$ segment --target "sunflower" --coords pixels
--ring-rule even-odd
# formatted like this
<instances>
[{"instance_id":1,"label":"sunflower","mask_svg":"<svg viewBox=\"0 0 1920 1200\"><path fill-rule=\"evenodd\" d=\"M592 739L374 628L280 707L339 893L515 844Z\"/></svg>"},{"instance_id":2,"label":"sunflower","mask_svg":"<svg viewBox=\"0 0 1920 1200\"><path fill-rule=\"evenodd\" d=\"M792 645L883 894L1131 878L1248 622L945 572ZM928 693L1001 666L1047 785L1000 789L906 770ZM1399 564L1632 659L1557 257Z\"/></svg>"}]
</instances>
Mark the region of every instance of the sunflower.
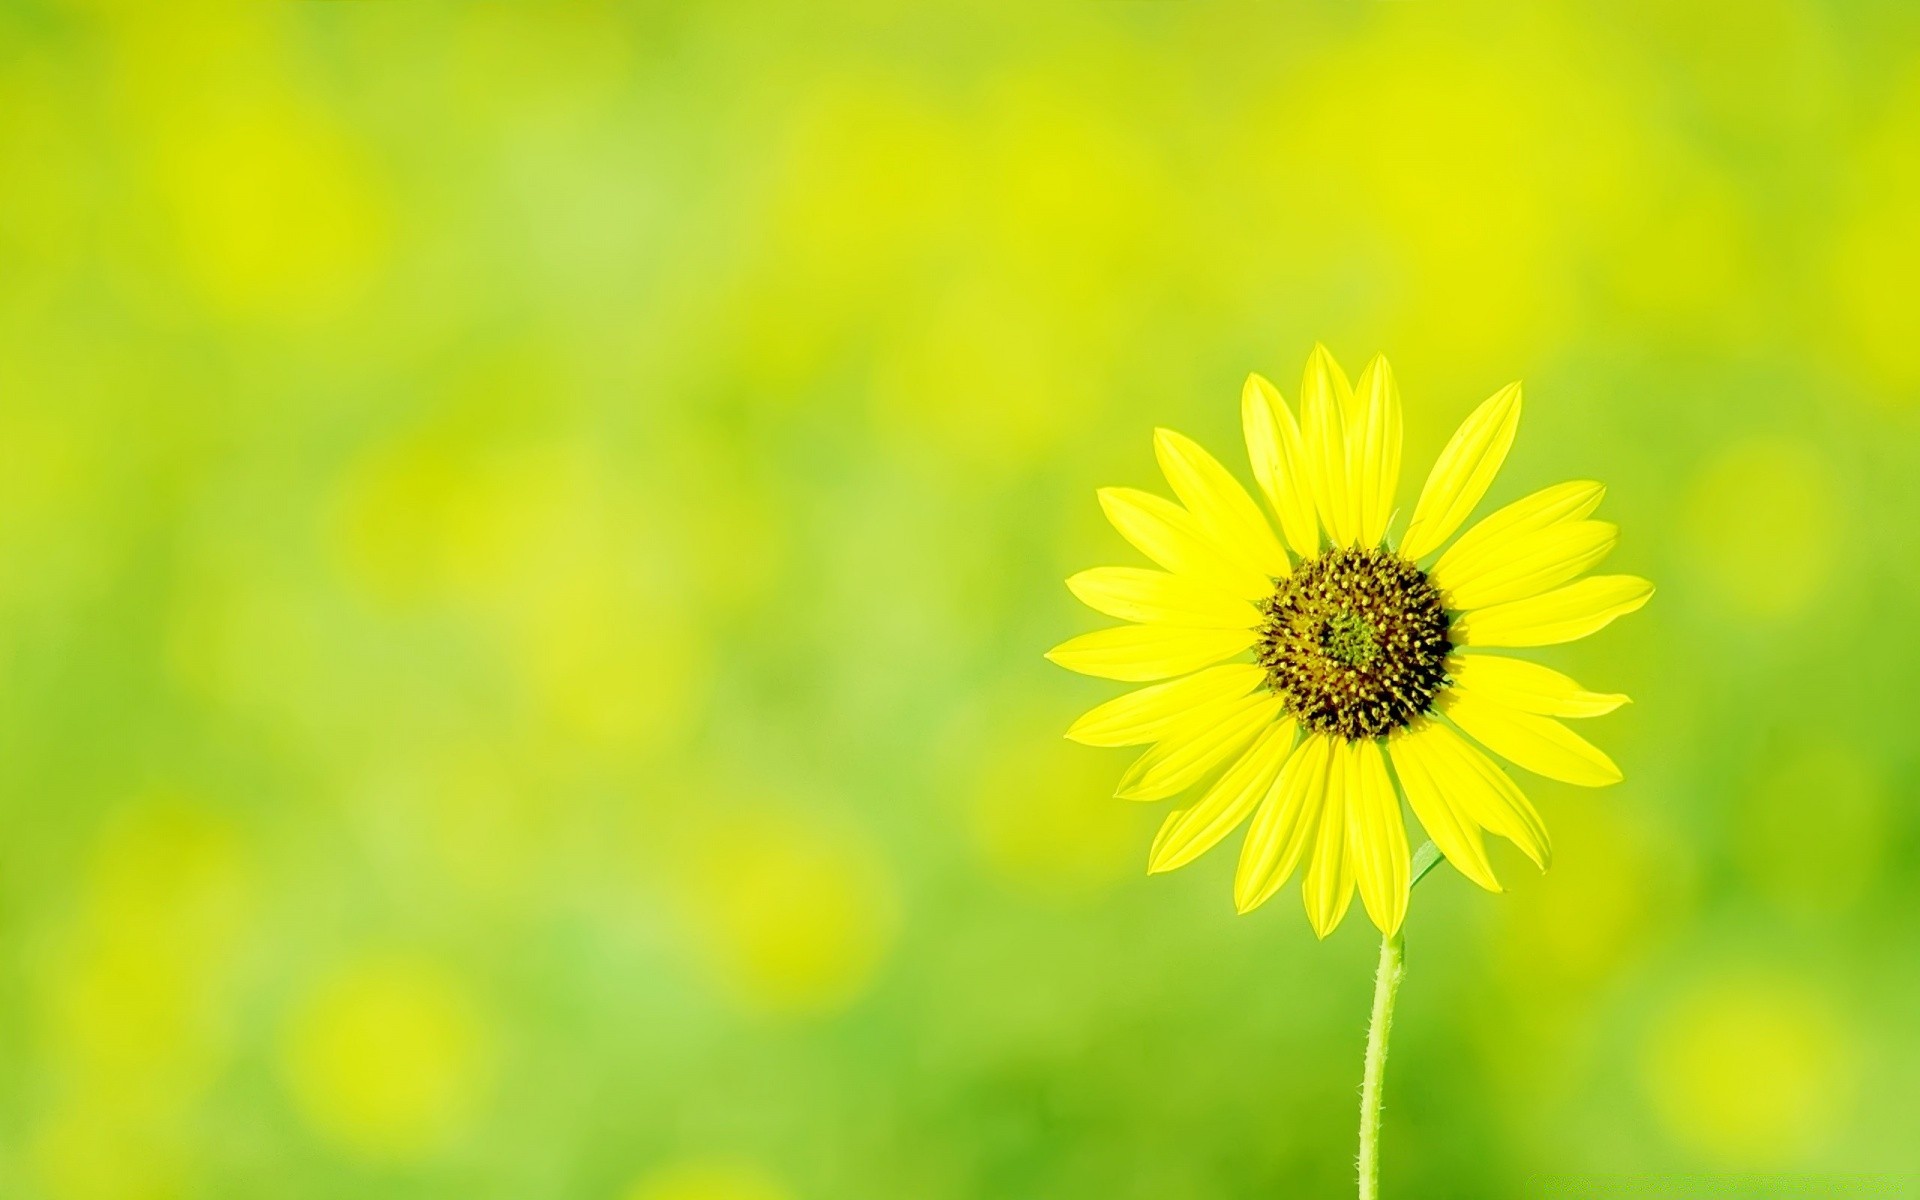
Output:
<instances>
[{"instance_id":1,"label":"sunflower","mask_svg":"<svg viewBox=\"0 0 1920 1200\"><path fill-rule=\"evenodd\" d=\"M1277 521L1199 444L1166 428L1155 431L1155 455L1179 503L1130 488L1101 489L1101 507L1122 536L1162 570L1104 566L1073 575L1067 587L1093 610L1132 623L1070 639L1046 656L1074 672L1150 685L1093 708L1066 735L1090 746L1150 745L1120 778L1118 797L1149 802L1197 793L1164 820L1150 852L1150 873L1188 865L1245 823L1233 897L1242 914L1263 905L1304 865L1303 896L1310 925L1323 939L1342 921L1356 889L1371 920L1389 937L1399 932L1410 894L1410 856L1401 796L1441 854L1480 887L1499 892L1483 835L1506 837L1544 871L1551 851L1544 823L1519 786L1488 752L1541 776L1587 787L1618 782L1620 769L1561 719L1601 716L1628 701L1624 695L1591 692L1552 668L1487 650L1553 645L1583 638L1648 602L1653 585L1632 575L1585 575L1616 545L1617 526L1591 518L1605 488L1585 480L1548 487L1489 514L1447 545L1483 497L1514 441L1523 399L1517 382L1489 397L1458 428L1431 471L1401 535L1391 539L1402 438L1401 399L1388 361L1375 356L1353 385L1324 347L1315 347L1303 373L1299 420L1269 381L1253 374L1242 392L1242 419L1253 478Z\"/></svg>"}]
</instances>

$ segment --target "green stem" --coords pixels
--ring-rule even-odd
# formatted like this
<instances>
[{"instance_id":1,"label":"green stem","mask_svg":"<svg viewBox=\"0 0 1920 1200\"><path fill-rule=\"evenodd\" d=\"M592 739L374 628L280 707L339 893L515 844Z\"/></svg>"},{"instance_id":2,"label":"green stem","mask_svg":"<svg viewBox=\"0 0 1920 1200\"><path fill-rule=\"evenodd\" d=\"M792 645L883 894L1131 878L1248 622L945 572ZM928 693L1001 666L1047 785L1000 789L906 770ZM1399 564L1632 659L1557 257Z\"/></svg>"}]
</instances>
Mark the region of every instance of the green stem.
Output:
<instances>
[{"instance_id":1,"label":"green stem","mask_svg":"<svg viewBox=\"0 0 1920 1200\"><path fill-rule=\"evenodd\" d=\"M1382 1090L1390 1029L1397 992L1404 974L1404 950L1401 936L1397 933L1383 939L1376 978L1364 1067L1359 1138L1358 1191L1360 1200L1379 1200L1379 1139L1382 1105Z\"/></svg>"}]
</instances>

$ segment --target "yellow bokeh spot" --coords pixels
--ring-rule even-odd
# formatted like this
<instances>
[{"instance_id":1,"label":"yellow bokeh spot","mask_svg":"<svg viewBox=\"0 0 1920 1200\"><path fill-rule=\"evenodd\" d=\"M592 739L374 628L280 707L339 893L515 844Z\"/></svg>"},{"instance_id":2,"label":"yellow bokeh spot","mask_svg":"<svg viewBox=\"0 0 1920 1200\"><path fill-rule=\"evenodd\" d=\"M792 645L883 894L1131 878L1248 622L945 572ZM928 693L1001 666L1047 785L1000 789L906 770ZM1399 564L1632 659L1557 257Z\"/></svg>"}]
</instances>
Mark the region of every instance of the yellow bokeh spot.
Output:
<instances>
[{"instance_id":1,"label":"yellow bokeh spot","mask_svg":"<svg viewBox=\"0 0 1920 1200\"><path fill-rule=\"evenodd\" d=\"M1023 890L1058 897L1086 897L1104 892L1117 880L1145 872L1146 853L1139 805L1113 798L1114 758L1056 736L1029 740L994 760L981 774L971 791L967 816L974 843L997 876Z\"/></svg>"},{"instance_id":2,"label":"yellow bokeh spot","mask_svg":"<svg viewBox=\"0 0 1920 1200\"><path fill-rule=\"evenodd\" d=\"M966 149L954 141L955 129L923 95L897 81L854 75L819 84L793 99L781 161L785 169L770 194L772 254L763 269L793 273L792 283L806 292L806 305L791 316L808 324L810 309L843 317L882 311L889 295L910 278L908 253L932 231L941 228L965 185L956 160Z\"/></svg>"},{"instance_id":3,"label":"yellow bokeh spot","mask_svg":"<svg viewBox=\"0 0 1920 1200\"><path fill-rule=\"evenodd\" d=\"M1685 522L1689 559L1725 610L1757 621L1784 618L1803 612L1829 581L1837 540L1845 528L1830 467L1815 447L1785 439L1753 439L1729 445L1703 467L1688 491Z\"/></svg>"},{"instance_id":4,"label":"yellow bokeh spot","mask_svg":"<svg viewBox=\"0 0 1920 1200\"><path fill-rule=\"evenodd\" d=\"M247 930L252 878L238 833L210 811L180 796L150 797L116 815L104 831L91 870L85 908L54 979L58 995L54 1010L64 1045L77 1062L127 1078L160 1072L163 1079L194 1060L196 1050L226 1033L219 1026L219 1004L229 960Z\"/></svg>"},{"instance_id":5,"label":"yellow bokeh spot","mask_svg":"<svg viewBox=\"0 0 1920 1200\"><path fill-rule=\"evenodd\" d=\"M177 794L155 794L112 814L99 837L73 924L61 930L44 972L45 1041L40 1045L53 1103L32 1132L32 1164L47 1196L153 1198L190 1194L182 1133L233 1050L238 1022L235 970L257 900L250 856L238 831L204 804Z\"/></svg>"},{"instance_id":6,"label":"yellow bokeh spot","mask_svg":"<svg viewBox=\"0 0 1920 1200\"><path fill-rule=\"evenodd\" d=\"M1671 924L1684 904L1688 881L1675 873L1675 859L1658 840L1654 832L1610 808L1573 804L1547 810L1556 850L1551 870L1541 875L1516 853L1499 850L1501 877L1510 886L1527 893L1523 901L1499 906L1498 918L1512 927L1510 935L1498 940L1516 985L1565 992L1567 983L1590 985L1610 975L1645 949L1663 924Z\"/></svg>"},{"instance_id":7,"label":"yellow bokeh spot","mask_svg":"<svg viewBox=\"0 0 1920 1200\"><path fill-rule=\"evenodd\" d=\"M564 442L509 450L490 447L489 439L450 429L427 433L372 451L341 483L332 528L336 558L345 574L371 598L387 606L440 605L463 611L481 621L508 663L528 684L526 695L548 730L587 743L629 750L658 748L684 731L702 710L707 679L706 643L693 613L687 578L657 548L665 535L631 488L586 448Z\"/></svg>"},{"instance_id":8,"label":"yellow bokeh spot","mask_svg":"<svg viewBox=\"0 0 1920 1200\"><path fill-rule=\"evenodd\" d=\"M727 815L698 833L683 879L691 932L699 951L729 994L748 1010L788 1016L841 1010L865 991L897 932L898 912L892 875L875 847L854 829L771 806Z\"/></svg>"},{"instance_id":9,"label":"yellow bokeh spot","mask_svg":"<svg viewBox=\"0 0 1920 1200\"><path fill-rule=\"evenodd\" d=\"M393 608L460 600L482 604L537 583L535 572L556 554L585 552L582 543L604 535L607 523L631 519L633 506L588 449L562 439L528 436L526 405L558 386L543 353L521 345L493 348L442 389L442 418L366 449L340 478L331 513L332 551L345 574L371 599Z\"/></svg>"},{"instance_id":10,"label":"yellow bokeh spot","mask_svg":"<svg viewBox=\"0 0 1920 1200\"><path fill-rule=\"evenodd\" d=\"M1913 281L1920 276L1920 239L1912 236L1911 215L1920 204L1920 186L1912 186L1902 194L1875 193L1874 202L1858 211L1838 235L1831 259L1833 312L1842 325L1855 361L1866 368L1880 399L1909 404L1920 394L1920 339L1913 336L1910 304Z\"/></svg>"},{"instance_id":11,"label":"yellow bokeh spot","mask_svg":"<svg viewBox=\"0 0 1920 1200\"><path fill-rule=\"evenodd\" d=\"M772 1177L757 1167L744 1163L703 1161L678 1164L644 1176L624 1194L623 1200L790 1200L791 1194Z\"/></svg>"},{"instance_id":12,"label":"yellow bokeh spot","mask_svg":"<svg viewBox=\"0 0 1920 1200\"><path fill-rule=\"evenodd\" d=\"M516 658L545 714L560 731L594 744L643 749L667 743L687 729L704 707L707 665L700 633L681 608L628 585L613 564L581 558L553 577L544 593L513 613Z\"/></svg>"},{"instance_id":13,"label":"yellow bokeh spot","mask_svg":"<svg viewBox=\"0 0 1920 1200\"><path fill-rule=\"evenodd\" d=\"M176 227L184 270L219 308L242 315L301 316L331 314L359 294L385 253L389 216L374 172L341 132L314 116L266 97L251 97L178 122L163 139L158 177Z\"/></svg>"},{"instance_id":14,"label":"yellow bokeh spot","mask_svg":"<svg viewBox=\"0 0 1920 1200\"><path fill-rule=\"evenodd\" d=\"M1415 7L1380 8L1363 36L1336 40L1277 88L1233 157L1254 178L1275 225L1314 231L1292 239L1284 269L1291 280L1304 268L1325 282L1306 308L1322 323L1343 308L1365 314L1369 337L1388 337L1404 363L1509 359L1559 335L1570 315L1569 256L1594 227L1604 181L1632 140L1609 96L1581 86L1588 67L1576 59L1501 44L1510 27L1473 40L1440 34ZM1580 169L1540 169L1544 153L1576 156Z\"/></svg>"},{"instance_id":15,"label":"yellow bokeh spot","mask_svg":"<svg viewBox=\"0 0 1920 1200\"><path fill-rule=\"evenodd\" d=\"M1912 214L1920 203L1920 153L1916 153L1912 130L1920 120L1920 60L1909 64L1877 127L1853 149L1854 177L1846 190L1853 202L1835 227L1829 263L1829 310L1837 322L1843 348L1855 366L1865 372L1878 400L1911 404L1920 394L1920 338L1913 337L1911 316L1912 283L1920 274L1920 239L1913 235Z\"/></svg>"},{"instance_id":16,"label":"yellow bokeh spot","mask_svg":"<svg viewBox=\"0 0 1920 1200\"><path fill-rule=\"evenodd\" d=\"M456 1140L485 1101L491 1083L486 1030L460 981L432 963L394 957L357 963L322 983L297 1010L285 1034L282 1055L285 1077L301 1113L320 1134L348 1152L372 1160L406 1160L424 1157Z\"/></svg>"},{"instance_id":17,"label":"yellow bokeh spot","mask_svg":"<svg viewBox=\"0 0 1920 1200\"><path fill-rule=\"evenodd\" d=\"M484 478L477 465L452 448L424 439L380 449L358 463L341 485L334 524L335 549L350 578L373 599L397 607L437 598L471 570L473 553L483 553L489 538Z\"/></svg>"},{"instance_id":18,"label":"yellow bokeh spot","mask_svg":"<svg viewBox=\"0 0 1920 1200\"><path fill-rule=\"evenodd\" d=\"M1683 995L1654 1021L1642 1048L1642 1077L1654 1110L1675 1140L1714 1164L1725 1169L1766 1170L1797 1165L1824 1146L1847 1114L1853 1082L1853 1051L1842 1020L1825 997L1794 981L1767 975L1739 975L1712 980Z\"/></svg>"}]
</instances>

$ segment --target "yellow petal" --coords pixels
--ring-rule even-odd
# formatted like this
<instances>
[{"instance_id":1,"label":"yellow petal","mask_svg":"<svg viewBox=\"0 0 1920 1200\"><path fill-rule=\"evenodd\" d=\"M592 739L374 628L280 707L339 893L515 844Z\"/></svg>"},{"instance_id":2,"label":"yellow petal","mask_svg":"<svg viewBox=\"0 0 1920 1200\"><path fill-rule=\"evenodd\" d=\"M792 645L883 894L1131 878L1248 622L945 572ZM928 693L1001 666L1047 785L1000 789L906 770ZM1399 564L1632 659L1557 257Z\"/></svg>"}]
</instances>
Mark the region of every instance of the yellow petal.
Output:
<instances>
[{"instance_id":1,"label":"yellow petal","mask_svg":"<svg viewBox=\"0 0 1920 1200\"><path fill-rule=\"evenodd\" d=\"M1400 803L1378 744L1371 740L1346 743L1348 789L1351 819L1347 831L1348 852L1364 907L1378 928L1389 937L1399 930L1405 916L1410 886L1410 854Z\"/></svg>"},{"instance_id":2,"label":"yellow petal","mask_svg":"<svg viewBox=\"0 0 1920 1200\"><path fill-rule=\"evenodd\" d=\"M1284 768L1254 816L1239 859L1234 886L1235 908L1244 914L1260 906L1278 890L1292 874L1313 835L1326 794L1326 786L1332 743L1326 735L1315 733L1304 739L1287 760Z\"/></svg>"},{"instance_id":3,"label":"yellow petal","mask_svg":"<svg viewBox=\"0 0 1920 1200\"><path fill-rule=\"evenodd\" d=\"M1251 630L1190 629L1159 625L1130 625L1093 632L1073 638L1047 652L1046 657L1060 666L1082 674L1124 681L1151 681L1186 674L1229 657L1253 645L1257 635Z\"/></svg>"},{"instance_id":4,"label":"yellow petal","mask_svg":"<svg viewBox=\"0 0 1920 1200\"><path fill-rule=\"evenodd\" d=\"M1421 492L1400 551L1406 558L1419 559L1439 548L1468 517L1494 479L1514 440L1522 405L1521 385L1517 382L1507 386L1479 406L1457 430L1437 460Z\"/></svg>"},{"instance_id":5,"label":"yellow petal","mask_svg":"<svg viewBox=\"0 0 1920 1200\"><path fill-rule=\"evenodd\" d=\"M1253 373L1243 389L1242 414L1244 432L1254 476L1278 519L1288 546L1300 557L1312 557L1319 552L1319 534L1310 475L1306 465L1304 446L1293 414L1270 381Z\"/></svg>"},{"instance_id":6,"label":"yellow petal","mask_svg":"<svg viewBox=\"0 0 1920 1200\"><path fill-rule=\"evenodd\" d=\"M1105 567L1080 572L1067 580L1068 589L1085 604L1103 614L1134 622L1168 624L1192 628L1247 629L1260 625L1261 614L1249 603L1219 591L1195 579L1143 568Z\"/></svg>"},{"instance_id":7,"label":"yellow petal","mask_svg":"<svg viewBox=\"0 0 1920 1200\"><path fill-rule=\"evenodd\" d=\"M1294 720L1286 717L1270 725L1232 767L1194 804L1168 816L1150 852L1149 873L1158 873L1176 869L1198 858L1240 825L1273 787L1293 746L1296 729Z\"/></svg>"},{"instance_id":8,"label":"yellow petal","mask_svg":"<svg viewBox=\"0 0 1920 1200\"><path fill-rule=\"evenodd\" d=\"M1240 750L1282 713L1281 698L1263 693L1209 706L1170 728L1160 741L1127 768L1116 789L1117 798L1147 801L1168 798L1198 781L1206 772Z\"/></svg>"},{"instance_id":9,"label":"yellow petal","mask_svg":"<svg viewBox=\"0 0 1920 1200\"><path fill-rule=\"evenodd\" d=\"M1534 596L1578 576L1601 561L1618 541L1618 527L1609 522L1582 520L1557 523L1536 531L1504 537L1461 564L1447 564L1447 571L1437 564L1430 577L1447 594L1449 607L1458 610L1479 608Z\"/></svg>"},{"instance_id":10,"label":"yellow petal","mask_svg":"<svg viewBox=\"0 0 1920 1200\"><path fill-rule=\"evenodd\" d=\"M1363 371L1354 389L1354 424L1349 430L1349 472L1357 535L1362 546L1376 547L1384 540L1393 512L1401 459L1403 435L1401 397L1390 366L1385 357L1376 355Z\"/></svg>"},{"instance_id":11,"label":"yellow petal","mask_svg":"<svg viewBox=\"0 0 1920 1200\"><path fill-rule=\"evenodd\" d=\"M1155 451L1161 469L1181 501L1217 548L1238 564L1267 578L1283 577L1291 573L1288 558L1259 507L1231 474L1201 446L1175 431L1162 428L1155 431Z\"/></svg>"},{"instance_id":12,"label":"yellow petal","mask_svg":"<svg viewBox=\"0 0 1920 1200\"><path fill-rule=\"evenodd\" d=\"M1488 858L1480 826L1453 800L1430 767L1416 732L1406 731L1389 740L1389 752L1401 786L1419 822L1445 858L1464 876L1492 893L1502 891Z\"/></svg>"},{"instance_id":13,"label":"yellow petal","mask_svg":"<svg viewBox=\"0 0 1920 1200\"><path fill-rule=\"evenodd\" d=\"M1535 597L1472 611L1455 619L1450 632L1456 645L1484 647L1524 647L1557 644L1585 638L1623 615L1641 608L1653 594L1653 584L1635 576L1592 576Z\"/></svg>"},{"instance_id":14,"label":"yellow petal","mask_svg":"<svg viewBox=\"0 0 1920 1200\"><path fill-rule=\"evenodd\" d=\"M1579 718L1602 716L1630 700L1624 694L1604 694L1587 691L1568 676L1533 662L1487 654L1455 654L1448 659L1446 670L1458 690L1482 695L1516 709L1545 716Z\"/></svg>"},{"instance_id":15,"label":"yellow petal","mask_svg":"<svg viewBox=\"0 0 1920 1200\"><path fill-rule=\"evenodd\" d=\"M1502 508L1477 523L1459 538L1436 562L1433 571L1471 570L1473 560L1503 540L1541 530L1559 522L1583 519L1597 507L1606 492L1603 485L1589 481L1573 481L1543 489Z\"/></svg>"},{"instance_id":16,"label":"yellow petal","mask_svg":"<svg viewBox=\"0 0 1920 1200\"><path fill-rule=\"evenodd\" d=\"M1214 666L1181 678L1135 690L1093 708L1076 720L1064 736L1081 744L1107 747L1143 744L1157 740L1166 729L1197 708L1213 702L1247 695L1265 679L1265 671L1253 664L1231 663Z\"/></svg>"},{"instance_id":17,"label":"yellow petal","mask_svg":"<svg viewBox=\"0 0 1920 1200\"><path fill-rule=\"evenodd\" d=\"M1597 787L1619 782L1622 774L1609 757L1556 720L1510 708L1479 693L1451 689L1441 694L1437 707L1485 748L1536 774L1581 786Z\"/></svg>"},{"instance_id":18,"label":"yellow petal","mask_svg":"<svg viewBox=\"0 0 1920 1200\"><path fill-rule=\"evenodd\" d=\"M1191 513L1164 498L1130 488L1102 488L1098 493L1104 512L1121 535L1154 562L1172 572L1209 584L1225 593L1246 600L1260 600L1273 593L1272 579L1234 562L1213 545Z\"/></svg>"},{"instance_id":19,"label":"yellow petal","mask_svg":"<svg viewBox=\"0 0 1920 1200\"><path fill-rule=\"evenodd\" d=\"M1348 775L1346 756L1337 744L1331 747L1323 802L1321 806L1315 840L1303 883L1303 897L1310 923L1319 937L1324 939L1337 927L1351 903L1355 881L1347 847L1346 827L1350 819L1353 784Z\"/></svg>"},{"instance_id":20,"label":"yellow petal","mask_svg":"<svg viewBox=\"0 0 1920 1200\"><path fill-rule=\"evenodd\" d=\"M1550 861L1551 849L1544 823L1520 789L1495 763L1449 728L1435 721L1423 720L1415 723L1399 740L1400 752L1417 756L1437 787L1455 804L1462 815L1492 833L1509 839L1544 871Z\"/></svg>"},{"instance_id":21,"label":"yellow petal","mask_svg":"<svg viewBox=\"0 0 1920 1200\"><path fill-rule=\"evenodd\" d=\"M1334 545L1352 545L1357 537L1351 500L1347 444L1347 412L1353 407L1352 390L1342 370L1324 346L1316 345L1304 372L1301 395L1304 447L1317 509Z\"/></svg>"}]
</instances>

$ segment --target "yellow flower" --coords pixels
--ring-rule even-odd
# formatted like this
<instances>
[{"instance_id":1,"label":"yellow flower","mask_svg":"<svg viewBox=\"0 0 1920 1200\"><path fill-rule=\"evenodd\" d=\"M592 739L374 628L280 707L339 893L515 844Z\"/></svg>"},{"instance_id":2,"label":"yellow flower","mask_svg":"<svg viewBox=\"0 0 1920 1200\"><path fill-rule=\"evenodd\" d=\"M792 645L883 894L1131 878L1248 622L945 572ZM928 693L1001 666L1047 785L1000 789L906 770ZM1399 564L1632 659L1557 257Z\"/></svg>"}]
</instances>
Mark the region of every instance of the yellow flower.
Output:
<instances>
[{"instance_id":1,"label":"yellow flower","mask_svg":"<svg viewBox=\"0 0 1920 1200\"><path fill-rule=\"evenodd\" d=\"M1353 385L1324 347L1316 347L1304 371L1298 420L1270 382L1254 374L1243 389L1242 418L1254 479L1278 520L1278 535L1250 494L1203 448L1166 428L1155 432L1156 457L1180 503L1128 488L1101 489L1100 502L1120 534L1164 570L1105 566L1073 575L1067 586L1094 610L1133 623L1068 640L1047 657L1077 673L1152 684L1086 712L1066 736L1092 746L1152 745L1121 777L1119 797L1147 801L1169 798L1214 778L1163 824L1150 853L1151 873L1185 866L1251 818L1235 877L1235 905L1244 914L1265 902L1304 864L1303 894L1309 922L1322 938L1340 923L1357 888L1370 918L1389 936L1400 929L1409 897L1410 850L1398 796L1404 796L1437 848L1465 877L1498 892L1482 834L1507 837L1544 870L1550 846L1542 820L1521 790L1479 745L1538 775L1588 787L1619 781L1616 764L1558 719L1601 716L1628 697L1590 692L1560 672L1486 649L1552 645L1582 638L1648 602L1653 585L1634 576L1582 576L1614 547L1618 527L1590 518L1605 488L1575 481L1543 489L1483 518L1435 557L1481 500L1513 442L1522 404L1519 384L1505 387L1470 414L1440 455L1396 544L1389 541L1402 441L1400 397L1388 362L1376 356Z\"/></svg>"}]
</instances>

